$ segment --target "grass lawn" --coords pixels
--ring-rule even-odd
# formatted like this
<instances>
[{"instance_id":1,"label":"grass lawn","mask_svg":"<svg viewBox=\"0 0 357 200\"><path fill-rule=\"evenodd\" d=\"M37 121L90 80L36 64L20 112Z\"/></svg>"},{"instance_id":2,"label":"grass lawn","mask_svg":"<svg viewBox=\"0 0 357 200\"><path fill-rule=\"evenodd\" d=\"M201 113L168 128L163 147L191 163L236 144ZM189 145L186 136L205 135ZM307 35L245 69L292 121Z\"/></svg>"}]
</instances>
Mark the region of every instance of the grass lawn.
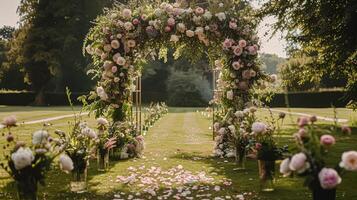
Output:
<instances>
[{"instance_id":1,"label":"grass lawn","mask_svg":"<svg viewBox=\"0 0 357 200\"><path fill-rule=\"evenodd\" d=\"M147 168L156 167L161 167L162 171L169 170L180 165L186 170L195 174L202 172L215 180L210 183L200 183L199 190L192 190L189 196L195 199L204 199L199 195L212 194L204 198L211 199L218 196L225 199L239 195L244 195L245 199L276 200L303 200L311 198L310 192L302 186L302 179L296 178L283 178L279 175L276 182L276 191L269 193L259 193L259 184L256 160L247 160L247 171L235 171L236 166L232 160L220 159L211 157L213 145L210 119L204 117L194 108L170 108L170 113L156 123L149 131L145 137L146 143L146 149L143 158L111 162L110 170L106 173L96 172L96 162L92 160L89 171L89 192L82 194L69 193L68 186L71 176L57 170L52 170L47 176L47 186L40 189L40 199L48 199L52 200L63 199L99 199L114 199L114 195L123 199L130 199L129 195L143 199L156 199L166 191L171 189L175 192L189 186L171 186L163 184L159 193L154 197L143 191L142 187L137 184L129 185L116 182L116 176L127 176L132 173L132 168L137 169L145 167L145 170L136 170L136 175L141 176ZM21 120L32 120L34 115L38 119L71 113L68 107L33 108L27 107L0 107L0 118L9 114L16 114ZM357 173L348 172L343 178L342 182L338 189L337 199L357 200ZM338 135L336 144L331 155L331 160L338 164L341 153L346 150L357 149L357 133L355 128L353 136ZM0 170L0 199L16 199L16 193L14 187L6 173ZM17 127L15 131L22 140L29 141L32 132L41 128L41 123ZM291 136L296 129L293 124L298 116L292 116L291 121L287 115L286 123L283 133L288 137L283 137L281 143L293 144ZM67 130L68 119L53 121L52 130L58 129ZM305 109L303 111L297 110L292 111L324 116L324 111ZM342 110L339 117L348 119L349 111ZM259 111L259 118L263 119L270 114L266 111ZM94 126L94 119L84 116L87 121ZM221 180L232 180L232 185L225 185ZM331 122L318 121L322 126ZM0 143L5 143L3 138ZM214 190L219 186L219 190Z\"/></svg>"}]
</instances>

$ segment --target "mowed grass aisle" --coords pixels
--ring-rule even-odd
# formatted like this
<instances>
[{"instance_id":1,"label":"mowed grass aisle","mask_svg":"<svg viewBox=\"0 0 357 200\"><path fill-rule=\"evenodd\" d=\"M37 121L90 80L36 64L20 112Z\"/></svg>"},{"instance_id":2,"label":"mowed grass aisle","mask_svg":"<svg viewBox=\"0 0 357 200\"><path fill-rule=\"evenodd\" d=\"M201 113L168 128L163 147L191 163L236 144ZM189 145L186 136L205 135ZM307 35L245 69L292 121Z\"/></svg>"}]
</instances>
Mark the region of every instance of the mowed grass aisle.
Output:
<instances>
[{"instance_id":1,"label":"mowed grass aisle","mask_svg":"<svg viewBox=\"0 0 357 200\"><path fill-rule=\"evenodd\" d=\"M237 171L233 160L215 158L211 156L214 143L212 139L211 120L203 117L196 109L185 108L175 109L171 108L169 113L157 122L149 131L145 137L146 147L142 158L111 162L110 170L106 173L96 172L96 161L92 161L89 170L89 189L87 193L75 194L69 192L68 185L71 176L57 170L52 170L49 174L47 180L47 186L40 189L40 199L81 199L92 200L121 199L238 199L244 197L244 199L304 200L310 198L310 192L304 187L301 179L281 178L277 173L276 191L269 193L260 193L256 160L247 160L247 171ZM338 190L338 199L352 200L357 199L357 173L348 173ZM338 135L337 142L333 157L335 164L340 158L340 153L346 150L357 149L357 135L346 136ZM0 199L16 199L14 188L6 174L2 171L0 177L2 191ZM42 127L38 124L25 126L25 132L19 138L30 139L30 133ZM292 145L291 134L294 130L291 125L286 125L284 133L288 134L282 140ZM55 125L52 129L60 129L67 130L66 119L51 122ZM93 127L95 123L93 119L86 118ZM260 117L267 116L264 112Z\"/></svg>"}]
</instances>

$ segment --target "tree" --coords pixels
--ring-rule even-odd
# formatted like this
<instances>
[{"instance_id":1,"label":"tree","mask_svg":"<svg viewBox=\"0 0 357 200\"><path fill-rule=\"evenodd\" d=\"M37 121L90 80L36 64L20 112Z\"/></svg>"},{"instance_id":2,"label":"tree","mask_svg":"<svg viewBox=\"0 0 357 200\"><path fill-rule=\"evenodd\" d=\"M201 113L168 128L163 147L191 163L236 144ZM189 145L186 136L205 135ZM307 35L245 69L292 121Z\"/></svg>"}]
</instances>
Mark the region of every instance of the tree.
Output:
<instances>
[{"instance_id":1,"label":"tree","mask_svg":"<svg viewBox=\"0 0 357 200\"><path fill-rule=\"evenodd\" d=\"M21 19L20 29L15 34L15 38L11 45L10 55L18 65L23 66L26 76L26 82L30 84L32 89L38 92L41 97L41 92L46 90L55 91L63 91L66 86L70 87L72 91L86 91L93 85L85 72L89 62L82 56L82 46L85 36L89 29L91 21L100 13L105 5L109 5L110 0L95 0L91 1L81 0L65 0L61 1L41 0L22 0L18 9ZM38 103L43 103L40 98Z\"/></svg>"},{"instance_id":2,"label":"tree","mask_svg":"<svg viewBox=\"0 0 357 200\"><path fill-rule=\"evenodd\" d=\"M287 33L287 40L291 43L289 50L291 52L298 50L310 57L314 58L314 62L310 65L323 74L329 74L333 76L342 76L347 77L349 81L346 87L350 92L349 98L356 101L357 97L357 28L356 24L357 18L357 1L353 0L317 0L313 1L299 0L269 0L262 6L260 17L272 15L276 16L278 20L274 25L275 30L282 30Z\"/></svg>"},{"instance_id":3,"label":"tree","mask_svg":"<svg viewBox=\"0 0 357 200\"><path fill-rule=\"evenodd\" d=\"M259 55L259 59L261 60L263 66L262 68L267 72L271 74L275 74L277 73L277 69L278 65L284 62L285 62L286 59L279 57L275 54L270 54L262 53Z\"/></svg>"}]
</instances>

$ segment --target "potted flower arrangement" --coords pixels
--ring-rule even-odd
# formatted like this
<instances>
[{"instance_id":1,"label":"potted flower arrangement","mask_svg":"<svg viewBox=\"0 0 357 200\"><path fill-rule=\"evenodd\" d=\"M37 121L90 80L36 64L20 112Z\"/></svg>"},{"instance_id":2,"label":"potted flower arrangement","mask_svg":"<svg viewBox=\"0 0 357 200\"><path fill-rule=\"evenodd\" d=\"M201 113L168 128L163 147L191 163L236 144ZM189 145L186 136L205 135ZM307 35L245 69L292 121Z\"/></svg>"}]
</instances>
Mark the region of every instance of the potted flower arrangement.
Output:
<instances>
[{"instance_id":1,"label":"potted flower arrangement","mask_svg":"<svg viewBox=\"0 0 357 200\"><path fill-rule=\"evenodd\" d=\"M269 126L264 123L260 122L254 122L251 128L252 132L255 142L254 148L256 152L256 156L258 161L258 165L260 182L260 187L261 191L269 192L274 190L275 170L275 166L276 160L281 160L284 153L288 152L288 146L279 147L274 136L276 132L276 128L274 124L269 124Z\"/></svg>"},{"instance_id":2,"label":"potted flower arrangement","mask_svg":"<svg viewBox=\"0 0 357 200\"><path fill-rule=\"evenodd\" d=\"M46 127L33 133L32 136L32 143L28 145L25 141L16 140L17 137L11 132L11 128L16 126L16 119L13 115L5 118L2 124L8 132L4 133L7 142L3 147L4 150L8 150L4 157L5 163L1 162L0 166L13 178L16 183L18 195L18 198L22 200L36 200L37 198L38 184L44 185L46 173L50 170L50 167L56 157L60 155L65 149L67 144L66 141L52 138L49 133ZM71 169L70 165L71 161L69 160L59 159L63 170L70 171Z\"/></svg>"},{"instance_id":3,"label":"potted flower arrangement","mask_svg":"<svg viewBox=\"0 0 357 200\"><path fill-rule=\"evenodd\" d=\"M87 179L87 170L89 163L88 161L90 157L95 149L94 147L95 139L97 138L97 134L94 129L88 127L87 123L82 121L75 117L74 123L72 128L70 132L66 133L62 131L56 131L60 139L67 141L67 147L65 153L73 162L72 178L70 184L70 190L73 192L80 193L86 191Z\"/></svg>"},{"instance_id":4,"label":"potted flower arrangement","mask_svg":"<svg viewBox=\"0 0 357 200\"><path fill-rule=\"evenodd\" d=\"M336 141L332 135L326 134L326 130L323 130L314 124L316 117L306 118L308 117L303 117L298 120L299 131L294 134L298 151L298 152L290 157L283 160L280 166L280 172L285 175L289 175L293 172L301 176L306 177L304 185L308 187L312 192L314 200L324 199L325 200L335 200L336 196L336 189L342 180L340 176L346 171L357 171L357 151L347 151L342 154L341 162L334 166L330 166L328 160L328 156Z\"/></svg>"},{"instance_id":5,"label":"potted flower arrangement","mask_svg":"<svg viewBox=\"0 0 357 200\"><path fill-rule=\"evenodd\" d=\"M105 118L98 118L97 120L98 128L97 126L98 132L98 136L96 140L95 139L95 143L97 150L97 167L98 171L105 171L108 169L109 163L109 151L115 147L116 147L116 137L109 138L108 128L107 127L109 123L108 122Z\"/></svg>"}]
</instances>

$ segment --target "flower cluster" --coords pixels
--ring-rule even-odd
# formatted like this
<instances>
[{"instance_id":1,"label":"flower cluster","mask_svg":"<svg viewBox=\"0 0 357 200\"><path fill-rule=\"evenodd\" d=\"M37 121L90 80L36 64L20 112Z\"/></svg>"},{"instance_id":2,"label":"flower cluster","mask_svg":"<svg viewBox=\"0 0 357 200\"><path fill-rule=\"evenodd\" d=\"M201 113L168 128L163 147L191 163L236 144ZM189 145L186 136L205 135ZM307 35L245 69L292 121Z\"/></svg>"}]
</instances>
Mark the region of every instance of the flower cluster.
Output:
<instances>
[{"instance_id":1,"label":"flower cluster","mask_svg":"<svg viewBox=\"0 0 357 200\"><path fill-rule=\"evenodd\" d=\"M46 172L50 170L50 167L55 157L59 156L65 149L68 141L60 139L51 136L46 126L41 130L36 131L32 135L31 145L24 141L16 140L14 133L11 129L16 126L17 121L15 116L4 117L2 124L5 127L6 133L2 134L6 136L6 144L4 144L3 149L9 151L5 152L4 157L5 163L0 163L1 167L10 174L10 175L16 182L18 186L19 192L26 194L37 190L37 186L39 183L43 184L44 182ZM60 167L66 171L70 171L71 167L70 166ZM63 166L67 163L60 158L60 165Z\"/></svg>"},{"instance_id":2,"label":"flower cluster","mask_svg":"<svg viewBox=\"0 0 357 200\"><path fill-rule=\"evenodd\" d=\"M159 103L150 103L149 107L145 108L143 130L146 131L158 120L166 114L168 113L168 109L167 105L163 102Z\"/></svg>"},{"instance_id":3,"label":"flower cluster","mask_svg":"<svg viewBox=\"0 0 357 200\"><path fill-rule=\"evenodd\" d=\"M294 134L297 146L300 151L290 157L283 160L280 166L280 172L286 175L290 175L293 171L302 176L307 176L307 184L310 189L313 190L320 188L327 190L336 188L340 184L342 180L340 176L343 170L352 171L357 171L357 151L348 151L342 154L341 162L333 168L326 165L326 160L329 150L333 147L336 142L335 138L330 134L320 134L326 130L321 130L313 123L317 120L316 117L301 117L298 121L298 125L299 129L297 133Z\"/></svg>"},{"instance_id":4,"label":"flower cluster","mask_svg":"<svg viewBox=\"0 0 357 200\"><path fill-rule=\"evenodd\" d=\"M130 103L130 93L134 88L133 84L135 77L140 76L141 64L149 57L155 57L158 50L159 56L164 58L168 48L176 49L175 55L184 55L193 60L201 52L207 50L210 60L216 60L214 65L222 70L218 81L219 89L226 95L216 95L216 99L223 105L226 111L230 109L237 110L243 110L250 97L249 90L259 80L265 76L260 70L257 62L258 38L255 33L255 21L249 19L249 10L238 10L235 3L229 1L224 4L221 2L211 3L209 8L196 7L192 8L185 7L185 4L176 3L172 4L164 2L158 5L153 3L146 7L132 9L121 5L113 8L104 15L99 17L96 22L96 26L91 29L86 41L86 51L92 56L95 69L91 70L95 76L100 78L95 92L91 93L91 97L94 101L92 108L101 115L107 110L116 110L110 113L114 122L125 120L127 107L125 105ZM186 49L190 53L182 52Z\"/></svg>"}]
</instances>

